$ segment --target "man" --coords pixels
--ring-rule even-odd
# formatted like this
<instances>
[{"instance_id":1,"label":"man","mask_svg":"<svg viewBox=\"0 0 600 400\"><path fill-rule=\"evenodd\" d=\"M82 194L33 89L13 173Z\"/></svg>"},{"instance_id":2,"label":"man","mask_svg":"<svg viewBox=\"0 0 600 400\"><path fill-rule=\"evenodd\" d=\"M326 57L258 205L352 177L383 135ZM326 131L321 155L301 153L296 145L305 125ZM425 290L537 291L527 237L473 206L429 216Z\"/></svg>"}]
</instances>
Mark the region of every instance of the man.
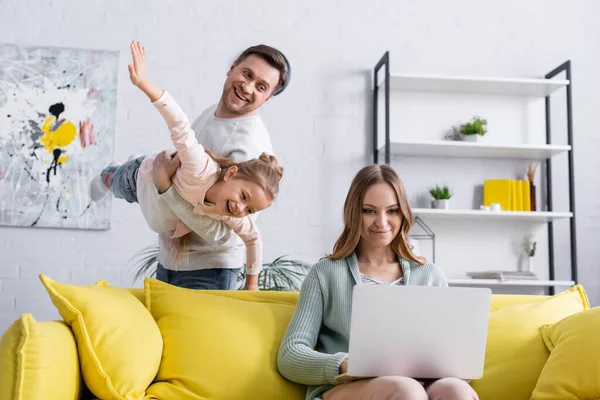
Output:
<instances>
[{"instance_id":1,"label":"man","mask_svg":"<svg viewBox=\"0 0 600 400\"><path fill-rule=\"evenodd\" d=\"M290 79L290 66L284 55L276 49L264 44L247 48L232 65L228 72L220 101L202 112L192 126L200 143L219 157L227 157L239 162L258 157L262 152L274 154L268 132L257 112L262 105L285 89ZM181 259L175 271L175 259L169 254L170 242L169 233L159 234L158 266L156 273L157 279L182 287L197 289L235 289L239 270L244 261L244 245L225 223L203 216L194 214L192 205L182 199L171 185L171 177L179 166L179 159L171 153L165 151L158 155L154 164L154 182L161 196L180 219L194 231L188 235ZM258 275L247 276L246 288L256 290Z\"/></svg>"}]
</instances>

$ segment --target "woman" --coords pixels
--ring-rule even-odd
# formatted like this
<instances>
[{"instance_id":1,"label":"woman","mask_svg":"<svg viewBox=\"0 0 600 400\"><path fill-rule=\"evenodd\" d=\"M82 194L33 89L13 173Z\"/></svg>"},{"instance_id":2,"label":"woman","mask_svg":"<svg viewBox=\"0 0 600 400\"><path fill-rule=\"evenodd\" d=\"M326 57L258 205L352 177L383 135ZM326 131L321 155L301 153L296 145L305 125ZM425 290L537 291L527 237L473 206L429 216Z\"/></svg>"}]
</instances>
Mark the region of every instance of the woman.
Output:
<instances>
[{"instance_id":1,"label":"woman","mask_svg":"<svg viewBox=\"0 0 600 400\"><path fill-rule=\"evenodd\" d=\"M354 285L361 284L447 286L444 276L438 267L413 254L408 243L408 233L412 223L412 213L401 180L391 167L384 165L370 165L360 170L352 182L344 206L344 230L334 246L333 253L316 264L304 280L295 312L280 347L278 357L278 368L280 373L289 380L308 385L307 399L337 400L342 399L405 399L416 400L425 399L464 400L478 399L477 395L467 382L454 378L444 378L423 384L409 377L389 376L343 383L335 380L337 375L345 373L347 369L352 293Z\"/></svg>"}]
</instances>

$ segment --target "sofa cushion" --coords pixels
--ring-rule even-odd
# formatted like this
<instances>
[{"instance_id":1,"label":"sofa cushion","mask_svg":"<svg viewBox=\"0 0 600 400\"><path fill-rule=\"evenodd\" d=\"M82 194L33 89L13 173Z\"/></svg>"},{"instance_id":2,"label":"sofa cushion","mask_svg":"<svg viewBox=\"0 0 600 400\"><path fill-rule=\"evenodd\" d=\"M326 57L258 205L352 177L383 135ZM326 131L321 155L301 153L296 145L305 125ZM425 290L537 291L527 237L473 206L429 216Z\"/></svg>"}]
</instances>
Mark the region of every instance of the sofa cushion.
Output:
<instances>
[{"instance_id":1,"label":"sofa cushion","mask_svg":"<svg viewBox=\"0 0 600 400\"><path fill-rule=\"evenodd\" d=\"M491 310L496 310L521 304L534 303L541 302L547 300L549 296L539 295L526 295L504 294L493 294L491 301Z\"/></svg>"},{"instance_id":2,"label":"sofa cushion","mask_svg":"<svg viewBox=\"0 0 600 400\"><path fill-rule=\"evenodd\" d=\"M515 305L491 311L489 321L484 370L482 378L471 382L472 387L476 390L481 400L529 400L544 365L549 356L549 352L545 345L539 329L546 324L552 324L566 317L589 308L588 298L582 286L578 285L553 296L547 297L542 301Z\"/></svg>"},{"instance_id":3,"label":"sofa cushion","mask_svg":"<svg viewBox=\"0 0 600 400\"><path fill-rule=\"evenodd\" d=\"M148 387L157 373L162 351L162 338L153 318L143 304L129 290L110 286L104 280L89 286L76 286L58 283L42 274L40 278L63 319L71 327L77 343L82 373L87 386L94 395L103 399L131 400L143 398Z\"/></svg>"},{"instance_id":4,"label":"sofa cushion","mask_svg":"<svg viewBox=\"0 0 600 400\"><path fill-rule=\"evenodd\" d=\"M276 362L279 345L294 311L298 293L231 291L201 291L176 287L148 277L145 281L146 303L163 336L164 344L163 356L156 380L147 390L148 398L171 399L214 399L225 400L242 399L305 399L306 387L288 381L278 373Z\"/></svg>"},{"instance_id":5,"label":"sofa cushion","mask_svg":"<svg viewBox=\"0 0 600 400\"><path fill-rule=\"evenodd\" d=\"M145 295L144 288L127 288L126 290L136 297L135 298L139 300L142 304L145 304Z\"/></svg>"},{"instance_id":6,"label":"sofa cushion","mask_svg":"<svg viewBox=\"0 0 600 400\"><path fill-rule=\"evenodd\" d=\"M31 314L22 314L20 319L14 322L4 334L0 342L0 399L21 400L37 399L60 400L78 399L81 391L81 378L76 344L71 329L62 321L37 322Z\"/></svg>"},{"instance_id":7,"label":"sofa cushion","mask_svg":"<svg viewBox=\"0 0 600 400\"><path fill-rule=\"evenodd\" d=\"M596 399L600 398L600 306L595 308L576 314L562 320L555 324L542 327L541 331L544 341L551 353L543 369L533 393L532 400L559 400Z\"/></svg>"}]
</instances>

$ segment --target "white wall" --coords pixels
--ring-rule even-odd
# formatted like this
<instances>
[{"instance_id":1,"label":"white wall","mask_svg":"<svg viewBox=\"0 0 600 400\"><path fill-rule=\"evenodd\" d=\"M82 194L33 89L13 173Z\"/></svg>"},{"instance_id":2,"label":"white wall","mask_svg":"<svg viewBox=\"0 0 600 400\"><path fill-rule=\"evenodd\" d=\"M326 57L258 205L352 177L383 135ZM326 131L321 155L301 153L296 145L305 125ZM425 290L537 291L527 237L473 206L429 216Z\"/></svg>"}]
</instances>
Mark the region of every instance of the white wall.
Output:
<instances>
[{"instance_id":1,"label":"white wall","mask_svg":"<svg viewBox=\"0 0 600 400\"><path fill-rule=\"evenodd\" d=\"M600 219L596 173L598 167L600 88L597 77L600 70L600 27L597 23L600 4L593 1L507 1L493 5L475 0L414 2L410 1L309 1L296 2L264 1L197 2L36 0L32 1L0 1L0 39L3 43L121 50L116 159L123 160L130 154L160 149L170 145L163 126L148 103L127 81L128 43L133 39L143 40L149 53L151 75L174 94L192 117L218 99L227 68L240 49L262 42L282 48L293 64L293 78L288 90L261 111L286 174L280 198L260 219L267 260L286 253L314 261L330 249L339 233L343 200L351 178L360 167L371 161L371 78L373 66L387 49L391 52L392 69L396 72L466 74L536 77L568 59L573 61L573 84L578 243L580 276L594 303L600 303L600 285L595 263L600 253L596 224ZM118 285L132 286L129 258L155 240L135 206L117 201L113 203L113 228L105 232L0 227L0 333L23 312L31 312L38 320L58 317L36 275L42 271L60 282L91 283L101 278ZM399 171L407 183L431 179L418 164L404 163ZM466 262L485 262L486 255L474 248L464 252ZM567 246L568 237L558 233L561 245Z\"/></svg>"}]
</instances>

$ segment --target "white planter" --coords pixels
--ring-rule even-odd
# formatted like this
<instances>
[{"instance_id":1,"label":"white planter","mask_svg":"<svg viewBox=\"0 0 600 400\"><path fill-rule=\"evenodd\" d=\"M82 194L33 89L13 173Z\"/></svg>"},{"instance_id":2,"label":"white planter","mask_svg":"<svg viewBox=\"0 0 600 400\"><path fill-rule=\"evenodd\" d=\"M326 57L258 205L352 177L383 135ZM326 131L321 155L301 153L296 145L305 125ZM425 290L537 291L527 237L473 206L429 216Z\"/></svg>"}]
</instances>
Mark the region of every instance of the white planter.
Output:
<instances>
[{"instance_id":1,"label":"white planter","mask_svg":"<svg viewBox=\"0 0 600 400\"><path fill-rule=\"evenodd\" d=\"M528 272L534 273L534 268L533 257L529 256L531 257L528 257Z\"/></svg>"},{"instance_id":2,"label":"white planter","mask_svg":"<svg viewBox=\"0 0 600 400\"><path fill-rule=\"evenodd\" d=\"M450 200L448 199L443 199L441 200L433 200L432 203L432 208L437 209L449 209L450 207Z\"/></svg>"},{"instance_id":3,"label":"white planter","mask_svg":"<svg viewBox=\"0 0 600 400\"><path fill-rule=\"evenodd\" d=\"M477 134L467 135L462 134L460 135L463 141L472 142L478 142L481 136Z\"/></svg>"}]
</instances>

